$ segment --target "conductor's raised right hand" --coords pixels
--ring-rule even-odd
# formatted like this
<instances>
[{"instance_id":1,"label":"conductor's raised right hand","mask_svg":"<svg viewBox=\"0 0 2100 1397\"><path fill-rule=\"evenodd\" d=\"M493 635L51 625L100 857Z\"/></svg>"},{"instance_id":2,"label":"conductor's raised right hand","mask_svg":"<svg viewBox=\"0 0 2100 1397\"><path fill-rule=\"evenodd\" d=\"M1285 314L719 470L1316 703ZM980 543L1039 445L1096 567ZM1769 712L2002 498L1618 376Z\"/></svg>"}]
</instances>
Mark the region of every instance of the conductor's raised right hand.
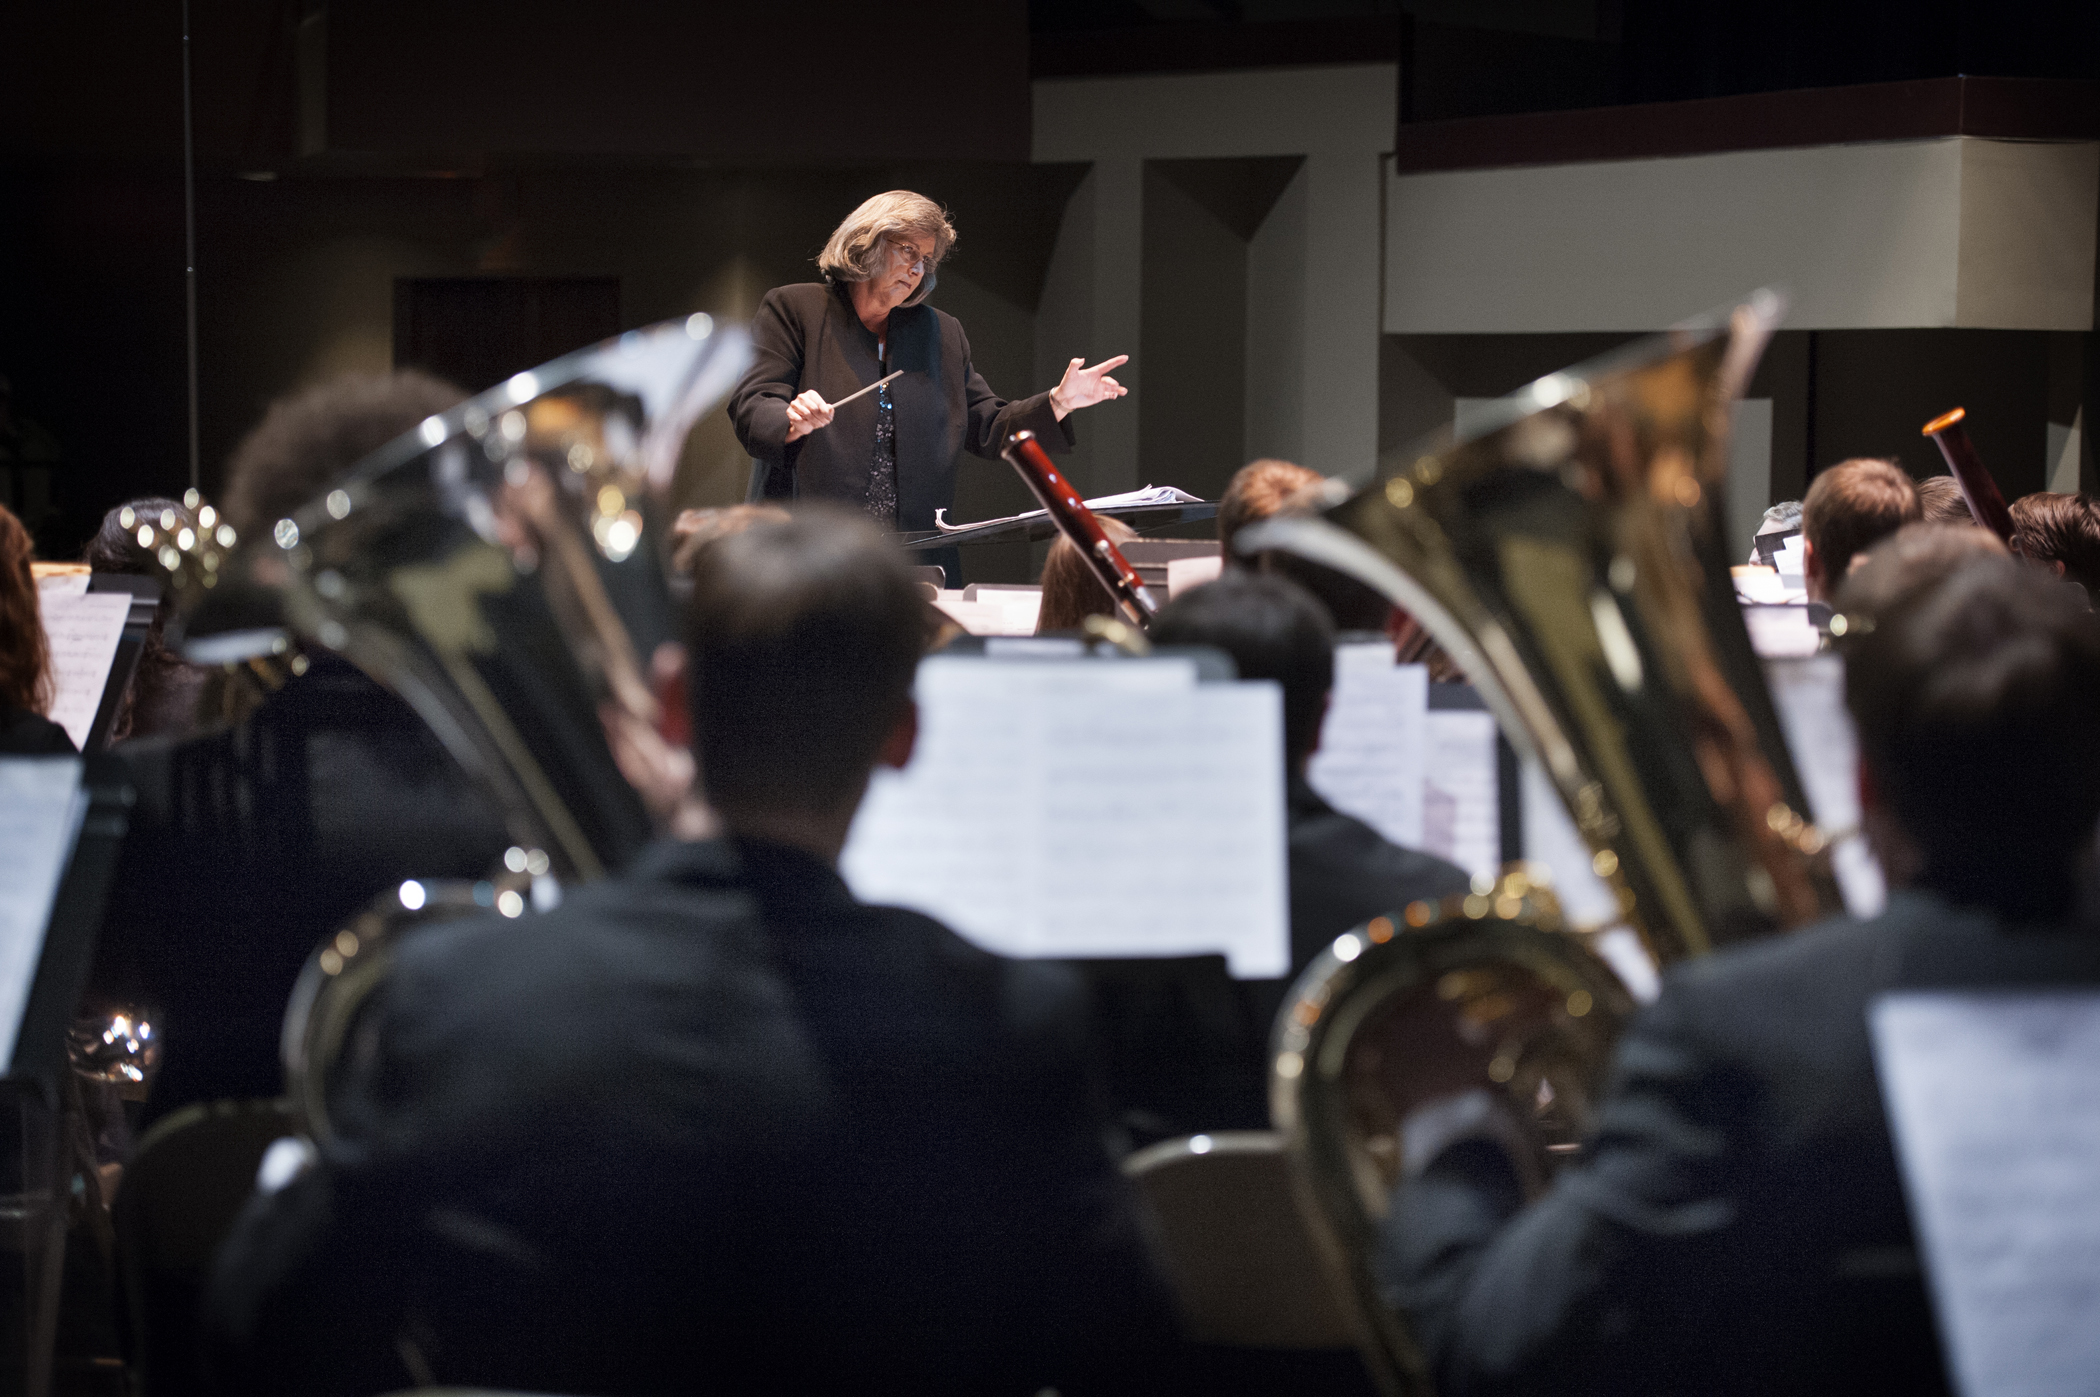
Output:
<instances>
[{"instance_id":1,"label":"conductor's raised right hand","mask_svg":"<svg viewBox=\"0 0 2100 1397\"><path fill-rule=\"evenodd\" d=\"M834 417L834 409L816 390L806 390L791 401L787 407L788 427L786 441L791 443L829 425Z\"/></svg>"}]
</instances>

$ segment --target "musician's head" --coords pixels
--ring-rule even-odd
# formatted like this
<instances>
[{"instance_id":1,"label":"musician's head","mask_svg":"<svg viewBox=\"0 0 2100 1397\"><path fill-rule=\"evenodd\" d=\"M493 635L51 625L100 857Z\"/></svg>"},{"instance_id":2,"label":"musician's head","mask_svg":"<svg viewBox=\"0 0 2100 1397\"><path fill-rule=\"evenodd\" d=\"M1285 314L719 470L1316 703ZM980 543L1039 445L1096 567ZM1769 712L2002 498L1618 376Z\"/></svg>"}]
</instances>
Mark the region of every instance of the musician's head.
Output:
<instances>
[{"instance_id":1,"label":"musician's head","mask_svg":"<svg viewBox=\"0 0 2100 1397\"><path fill-rule=\"evenodd\" d=\"M1950 475L1933 475L1914 482L1920 506L1921 522L1977 527L1977 523L1956 480Z\"/></svg>"},{"instance_id":2,"label":"musician's head","mask_svg":"<svg viewBox=\"0 0 2100 1397\"><path fill-rule=\"evenodd\" d=\"M925 300L936 284L938 266L958 240L946 211L928 198L910 191L894 190L870 197L845 218L828 239L816 260L821 273L832 282L866 286L888 307L916 305Z\"/></svg>"},{"instance_id":3,"label":"musician's head","mask_svg":"<svg viewBox=\"0 0 2100 1397\"><path fill-rule=\"evenodd\" d=\"M1245 528L1284 512L1287 504L1303 491L1325 481L1319 473L1286 460L1265 458L1249 463L1234 474L1219 501L1217 527L1226 570L1252 565L1235 552L1236 536Z\"/></svg>"},{"instance_id":4,"label":"musician's head","mask_svg":"<svg viewBox=\"0 0 2100 1397\"><path fill-rule=\"evenodd\" d=\"M1979 556L2008 557L2010 552L1996 535L1973 524L1953 524L1922 521L1907 525L1856 556L1845 579L1835 591L1833 605L1852 622L1873 617L1916 588L1944 576L1971 558Z\"/></svg>"},{"instance_id":5,"label":"musician's head","mask_svg":"<svg viewBox=\"0 0 2100 1397\"><path fill-rule=\"evenodd\" d=\"M2042 492L2025 496L2010 505L2015 539L2025 557L2049 567L2057 575L2079 583L2091 595L2100 596L2100 499L2084 494Z\"/></svg>"},{"instance_id":6,"label":"musician's head","mask_svg":"<svg viewBox=\"0 0 2100 1397\"><path fill-rule=\"evenodd\" d=\"M2091 853L2100 812L2100 723L2095 720L2094 695L2100 693L2100 617L2046 573L2008 557L1974 556L1897 596L1845 640L1847 701L1858 730L1862 803L1870 836L1893 883L1923 886L1961 903L1984 906L2016 918L2058 917L2069 910L2081 860Z\"/></svg>"},{"instance_id":7,"label":"musician's head","mask_svg":"<svg viewBox=\"0 0 2100 1397\"><path fill-rule=\"evenodd\" d=\"M37 587L31 567L36 545L30 532L6 506L0 506L0 708L44 713L53 695L48 646L42 623Z\"/></svg>"},{"instance_id":8,"label":"musician's head","mask_svg":"<svg viewBox=\"0 0 2100 1397\"><path fill-rule=\"evenodd\" d=\"M1920 517L1917 492L1908 474L1894 461L1876 458L1854 458L1831 466L1817 475L1802 503L1805 582L1811 599L1827 601L1844 579L1855 554Z\"/></svg>"},{"instance_id":9,"label":"musician's head","mask_svg":"<svg viewBox=\"0 0 2100 1397\"><path fill-rule=\"evenodd\" d=\"M762 523L709 544L695 555L686 634L692 733L702 790L733 833L767 835L810 846L811 830L835 857L874 767L908 762L917 731L912 685L925 637L925 603L905 557L864 516L812 504L784 522Z\"/></svg>"},{"instance_id":10,"label":"musician's head","mask_svg":"<svg viewBox=\"0 0 2100 1397\"><path fill-rule=\"evenodd\" d=\"M1051 542L1040 578L1041 593L1036 632L1047 633L1080 630L1088 616L1116 617L1119 611L1114 597L1076 546L1062 532ZM1135 531L1121 521L1107 517L1097 517L1104 532L1119 547L1136 539Z\"/></svg>"},{"instance_id":11,"label":"musician's head","mask_svg":"<svg viewBox=\"0 0 2100 1397\"><path fill-rule=\"evenodd\" d=\"M1284 712L1284 754L1288 771L1299 774L1318 745L1334 677L1334 630L1322 605L1300 585L1280 576L1236 572L1177 596L1155 619L1148 635L1155 645L1200 645L1221 649L1233 658L1241 680L1275 680L1282 689Z\"/></svg>"},{"instance_id":12,"label":"musician's head","mask_svg":"<svg viewBox=\"0 0 2100 1397\"><path fill-rule=\"evenodd\" d=\"M222 513L244 538L259 528L266 532L276 523L322 495L366 455L461 402L467 395L453 384L409 368L386 374L348 373L276 400L236 449L228 464Z\"/></svg>"}]
</instances>

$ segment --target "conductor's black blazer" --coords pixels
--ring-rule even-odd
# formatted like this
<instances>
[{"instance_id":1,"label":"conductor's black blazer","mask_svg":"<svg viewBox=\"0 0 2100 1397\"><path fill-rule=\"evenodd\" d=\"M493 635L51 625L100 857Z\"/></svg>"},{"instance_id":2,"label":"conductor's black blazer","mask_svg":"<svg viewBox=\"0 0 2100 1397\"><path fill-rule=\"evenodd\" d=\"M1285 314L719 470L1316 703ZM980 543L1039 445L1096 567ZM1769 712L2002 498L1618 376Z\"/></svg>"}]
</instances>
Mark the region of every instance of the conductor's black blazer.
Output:
<instances>
[{"instance_id":1,"label":"conductor's black blazer","mask_svg":"<svg viewBox=\"0 0 2100 1397\"><path fill-rule=\"evenodd\" d=\"M220 1256L211 1310L218 1383L240 1393L365 1394L431 1378L453 1385L593 1393L906 1391L1029 1394L1156 1390L1175 1325L1151 1270L1126 1185L1107 1153L1086 1057L1083 998L1069 970L985 954L918 913L860 905L828 864L777 844L722 840L652 845L627 873L582 888L546 914L429 926L401 943L370 1025L370 1054L331 1110L341 1132L316 1168L273 1197L253 1201ZM414 1345L425 1374L403 1365L403 1342Z\"/></svg>"},{"instance_id":2,"label":"conductor's black blazer","mask_svg":"<svg viewBox=\"0 0 2100 1397\"><path fill-rule=\"evenodd\" d=\"M1483 1142L1456 1143L1396 1192L1378 1260L1390 1300L1414 1319L1444 1397L1494 1393L1930 1394L1948 1389L1872 1056L1867 1015L1872 999L1890 989L2100 985L2100 926L2018 927L1918 892L1897 892L1877 920L1843 920L1682 965L1624 1037L1585 1161L1561 1176L1541 1200L1520 1212L1506 1159Z\"/></svg>"},{"instance_id":3,"label":"conductor's black blazer","mask_svg":"<svg viewBox=\"0 0 2100 1397\"><path fill-rule=\"evenodd\" d=\"M829 499L860 507L866 500L876 428L875 393L841 407L829 426L788 444L786 407L799 393L813 388L833 403L882 378L877 339L857 318L843 286L808 283L775 288L765 296L751 326L754 360L729 401L728 411L738 439L752 458L771 467L763 493L770 498ZM955 317L924 303L892 311L887 331L888 368L906 373L889 387L895 415L899 530L933 530L935 510L951 507L961 452L996 460L1010 433L1031 429L1050 452L1067 450L1074 439L1068 423L1057 420L1047 391L1014 403L998 398L972 365L969 342Z\"/></svg>"}]
</instances>

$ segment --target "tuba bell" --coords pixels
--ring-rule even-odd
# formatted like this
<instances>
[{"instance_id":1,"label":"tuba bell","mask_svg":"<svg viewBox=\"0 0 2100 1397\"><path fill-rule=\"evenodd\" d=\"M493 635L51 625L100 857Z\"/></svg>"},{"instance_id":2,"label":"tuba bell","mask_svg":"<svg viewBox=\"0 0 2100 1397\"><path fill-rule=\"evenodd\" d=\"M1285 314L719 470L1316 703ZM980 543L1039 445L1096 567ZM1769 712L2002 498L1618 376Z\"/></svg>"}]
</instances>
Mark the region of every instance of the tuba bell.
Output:
<instances>
[{"instance_id":1,"label":"tuba bell","mask_svg":"<svg viewBox=\"0 0 2100 1397\"><path fill-rule=\"evenodd\" d=\"M746 332L697 315L628 333L515 376L375 451L325 494L247 539L205 519L211 506L186 500L192 526L170 531L162 561L178 596L169 641L194 661L251 669L302 668L301 651L335 651L406 701L503 817L513 845L485 880L461 885L409 880L315 950L295 991L283 1038L288 1084L310 1127L326 1135L325 1084L337 1061L357 1047L357 1006L382 979L392 933L413 922L482 910L515 916L621 864L653 836L652 812L615 757L607 730L653 731L658 714L647 666L676 628L661 552L663 499L690 427L735 384L750 356Z\"/></svg>"},{"instance_id":2,"label":"tuba bell","mask_svg":"<svg viewBox=\"0 0 2100 1397\"><path fill-rule=\"evenodd\" d=\"M1283 550L1358 578L1404 608L1467 673L1512 743L1550 777L1627 922L1659 964L1806 923L1843 906L1734 595L1722 525L1728 412L1777 322L1778 298L1762 292L1726 316L1686 326L1536 382L1492 406L1487 422L1352 494L1343 488L1320 516L1274 519L1241 536L1245 551ZM1302 1206L1359 1321L1359 1347L1388 1393L1428 1393L1428 1371L1403 1318L1381 1300L1370 1260L1373 1235L1407 1163L1408 1113L1479 1092L1514 1129L1510 1155L1532 1191L1580 1153L1591 1109L1633 999L1581 936L1564 927L1542 871L1519 865L1440 905L1417 903L1342 936L1299 979L1274 1032L1271 1106L1290 1139Z\"/></svg>"}]
</instances>

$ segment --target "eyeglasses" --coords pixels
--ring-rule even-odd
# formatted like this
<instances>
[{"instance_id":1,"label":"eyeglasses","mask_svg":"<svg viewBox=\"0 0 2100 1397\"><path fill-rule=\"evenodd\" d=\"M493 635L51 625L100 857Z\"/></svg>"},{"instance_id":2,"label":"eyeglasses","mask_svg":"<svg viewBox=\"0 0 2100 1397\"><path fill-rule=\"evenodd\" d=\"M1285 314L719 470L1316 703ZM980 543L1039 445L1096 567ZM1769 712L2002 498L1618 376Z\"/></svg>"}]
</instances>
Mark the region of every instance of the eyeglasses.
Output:
<instances>
[{"instance_id":1,"label":"eyeglasses","mask_svg":"<svg viewBox=\"0 0 2100 1397\"><path fill-rule=\"evenodd\" d=\"M886 242L892 263L896 267L922 276L931 272L934 264L934 257L930 254L921 253L912 245Z\"/></svg>"}]
</instances>

